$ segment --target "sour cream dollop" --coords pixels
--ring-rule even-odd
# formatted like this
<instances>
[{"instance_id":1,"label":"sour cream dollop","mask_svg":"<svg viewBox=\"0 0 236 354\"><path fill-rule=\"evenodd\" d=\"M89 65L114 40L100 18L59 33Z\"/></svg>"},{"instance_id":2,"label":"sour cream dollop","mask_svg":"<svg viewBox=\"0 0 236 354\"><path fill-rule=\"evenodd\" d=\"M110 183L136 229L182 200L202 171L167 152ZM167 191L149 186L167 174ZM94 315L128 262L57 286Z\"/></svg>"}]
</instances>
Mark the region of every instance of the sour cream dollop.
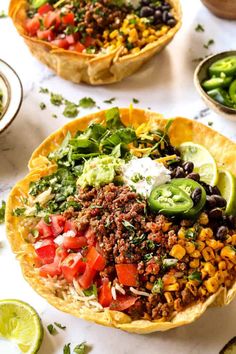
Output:
<instances>
[{"instance_id":1,"label":"sour cream dollop","mask_svg":"<svg viewBox=\"0 0 236 354\"><path fill-rule=\"evenodd\" d=\"M156 162L147 156L143 158L137 158L133 159L126 164L122 166L123 177L126 184L134 188L137 192L147 198L150 194L152 189L156 186L169 182L171 178L169 170L161 163Z\"/></svg>"}]
</instances>

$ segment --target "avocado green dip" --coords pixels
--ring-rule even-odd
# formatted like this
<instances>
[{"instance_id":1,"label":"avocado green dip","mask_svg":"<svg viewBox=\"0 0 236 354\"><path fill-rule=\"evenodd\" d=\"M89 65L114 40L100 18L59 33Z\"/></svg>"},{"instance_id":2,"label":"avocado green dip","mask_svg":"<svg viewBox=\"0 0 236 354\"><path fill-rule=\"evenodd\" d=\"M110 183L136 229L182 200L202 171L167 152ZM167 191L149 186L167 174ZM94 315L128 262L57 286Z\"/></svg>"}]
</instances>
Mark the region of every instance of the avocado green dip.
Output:
<instances>
[{"instance_id":1,"label":"avocado green dip","mask_svg":"<svg viewBox=\"0 0 236 354\"><path fill-rule=\"evenodd\" d=\"M87 186L92 186L97 188L103 185L109 184L114 180L115 176L120 169L120 167L123 162L121 159L113 157L113 156L102 155L91 159L85 162L82 174L78 179L77 182L83 189Z\"/></svg>"}]
</instances>

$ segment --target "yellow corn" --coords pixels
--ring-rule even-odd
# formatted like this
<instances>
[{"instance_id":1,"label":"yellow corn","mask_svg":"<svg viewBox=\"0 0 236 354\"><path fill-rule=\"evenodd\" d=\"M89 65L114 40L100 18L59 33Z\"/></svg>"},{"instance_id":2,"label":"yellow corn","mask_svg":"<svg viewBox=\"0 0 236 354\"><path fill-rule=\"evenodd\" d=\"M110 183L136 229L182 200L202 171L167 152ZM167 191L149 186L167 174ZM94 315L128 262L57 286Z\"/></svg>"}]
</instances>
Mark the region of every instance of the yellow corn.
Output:
<instances>
[{"instance_id":1,"label":"yellow corn","mask_svg":"<svg viewBox=\"0 0 236 354\"><path fill-rule=\"evenodd\" d=\"M178 232L178 238L181 239L185 239L185 229L182 227L181 227Z\"/></svg>"},{"instance_id":2,"label":"yellow corn","mask_svg":"<svg viewBox=\"0 0 236 354\"><path fill-rule=\"evenodd\" d=\"M206 289L205 289L202 287L201 286L198 290L198 293L200 297L201 297L205 296L207 292Z\"/></svg>"},{"instance_id":3,"label":"yellow corn","mask_svg":"<svg viewBox=\"0 0 236 354\"><path fill-rule=\"evenodd\" d=\"M143 34L144 39L145 38L149 36L149 30L145 29L147 30L144 30L142 36Z\"/></svg>"},{"instance_id":4,"label":"yellow corn","mask_svg":"<svg viewBox=\"0 0 236 354\"><path fill-rule=\"evenodd\" d=\"M170 255L173 257L178 259L179 260L183 258L185 256L186 252L186 251L181 245L177 244L173 246L170 252Z\"/></svg>"},{"instance_id":5,"label":"yellow corn","mask_svg":"<svg viewBox=\"0 0 236 354\"><path fill-rule=\"evenodd\" d=\"M194 252L195 248L195 245L191 242L186 242L186 243L185 247L188 254L192 254L190 253Z\"/></svg>"},{"instance_id":6,"label":"yellow corn","mask_svg":"<svg viewBox=\"0 0 236 354\"><path fill-rule=\"evenodd\" d=\"M209 247L205 247L202 251L202 254L205 260L205 261L209 261L214 259L215 257L214 251L208 246Z\"/></svg>"},{"instance_id":7,"label":"yellow corn","mask_svg":"<svg viewBox=\"0 0 236 354\"><path fill-rule=\"evenodd\" d=\"M134 28L130 30L129 37L129 42L133 43L137 41L138 41L139 37L138 39L138 34L136 29Z\"/></svg>"},{"instance_id":8,"label":"yellow corn","mask_svg":"<svg viewBox=\"0 0 236 354\"><path fill-rule=\"evenodd\" d=\"M194 258L200 258L201 256L201 254L199 250L195 250L193 253L192 252L190 256Z\"/></svg>"},{"instance_id":9,"label":"yellow corn","mask_svg":"<svg viewBox=\"0 0 236 354\"><path fill-rule=\"evenodd\" d=\"M167 303L172 304L173 302L173 298L171 293L169 292L165 292L164 294L165 300L166 298Z\"/></svg>"},{"instance_id":10,"label":"yellow corn","mask_svg":"<svg viewBox=\"0 0 236 354\"><path fill-rule=\"evenodd\" d=\"M195 296L197 295L198 289L195 283L191 281L189 281L188 283L187 281L186 288L187 288L189 289L191 293Z\"/></svg>"},{"instance_id":11,"label":"yellow corn","mask_svg":"<svg viewBox=\"0 0 236 354\"><path fill-rule=\"evenodd\" d=\"M157 38L155 37L157 36L151 35L147 38L147 42L150 43L154 42Z\"/></svg>"},{"instance_id":12,"label":"yellow corn","mask_svg":"<svg viewBox=\"0 0 236 354\"><path fill-rule=\"evenodd\" d=\"M111 32L109 36L112 40L113 39L118 36L119 33L118 30L115 30Z\"/></svg>"},{"instance_id":13,"label":"yellow corn","mask_svg":"<svg viewBox=\"0 0 236 354\"><path fill-rule=\"evenodd\" d=\"M168 224L166 221L162 227L162 231L165 232L169 231L170 228L172 224L170 221Z\"/></svg>"},{"instance_id":14,"label":"yellow corn","mask_svg":"<svg viewBox=\"0 0 236 354\"><path fill-rule=\"evenodd\" d=\"M228 261L227 262L227 269L229 270L233 268L234 266L234 264L232 262Z\"/></svg>"},{"instance_id":15,"label":"yellow corn","mask_svg":"<svg viewBox=\"0 0 236 354\"><path fill-rule=\"evenodd\" d=\"M172 284L164 286L164 290L167 291L178 291L179 289L179 284L177 283L173 284Z\"/></svg>"},{"instance_id":16,"label":"yellow corn","mask_svg":"<svg viewBox=\"0 0 236 354\"><path fill-rule=\"evenodd\" d=\"M202 225L207 225L209 221L208 215L205 213L201 213L199 217L199 223Z\"/></svg>"},{"instance_id":17,"label":"yellow corn","mask_svg":"<svg viewBox=\"0 0 236 354\"><path fill-rule=\"evenodd\" d=\"M219 286L219 282L218 281L215 277L212 277L208 279L209 280L204 281L204 284L206 288L209 293L214 293L218 290Z\"/></svg>"},{"instance_id":18,"label":"yellow corn","mask_svg":"<svg viewBox=\"0 0 236 354\"><path fill-rule=\"evenodd\" d=\"M226 270L227 269L227 265L225 261L223 261L223 260L219 262L218 265L219 270Z\"/></svg>"},{"instance_id":19,"label":"yellow corn","mask_svg":"<svg viewBox=\"0 0 236 354\"><path fill-rule=\"evenodd\" d=\"M140 52L140 48L138 47L136 47L132 49L131 52L131 53L135 54Z\"/></svg>"},{"instance_id":20,"label":"yellow corn","mask_svg":"<svg viewBox=\"0 0 236 354\"><path fill-rule=\"evenodd\" d=\"M208 239L210 240L206 240L206 244L210 247L215 250L224 247L224 244L221 242L214 239Z\"/></svg>"},{"instance_id":21,"label":"yellow corn","mask_svg":"<svg viewBox=\"0 0 236 354\"><path fill-rule=\"evenodd\" d=\"M200 252L204 249L205 245L206 244L202 241L198 241L197 244L197 248Z\"/></svg>"},{"instance_id":22,"label":"yellow corn","mask_svg":"<svg viewBox=\"0 0 236 354\"><path fill-rule=\"evenodd\" d=\"M206 271L209 275L209 276L213 277L216 272L216 269L212 263L208 262L206 262L204 266L204 271Z\"/></svg>"},{"instance_id":23,"label":"yellow corn","mask_svg":"<svg viewBox=\"0 0 236 354\"><path fill-rule=\"evenodd\" d=\"M231 237L231 242L233 246L236 246L236 234L233 234Z\"/></svg>"},{"instance_id":24,"label":"yellow corn","mask_svg":"<svg viewBox=\"0 0 236 354\"><path fill-rule=\"evenodd\" d=\"M176 283L176 281L177 281L175 276L171 275L165 275L163 278L164 284L167 285Z\"/></svg>"},{"instance_id":25,"label":"yellow corn","mask_svg":"<svg viewBox=\"0 0 236 354\"><path fill-rule=\"evenodd\" d=\"M222 249L220 254L223 259L224 257L224 259L232 261L235 265L236 261L236 257L235 252L231 246L228 245L223 248Z\"/></svg>"},{"instance_id":26,"label":"yellow corn","mask_svg":"<svg viewBox=\"0 0 236 354\"><path fill-rule=\"evenodd\" d=\"M222 284L224 282L225 276L224 271L220 270L216 272L214 276L215 276L215 277L219 283L220 284Z\"/></svg>"},{"instance_id":27,"label":"yellow corn","mask_svg":"<svg viewBox=\"0 0 236 354\"><path fill-rule=\"evenodd\" d=\"M189 264L191 268L198 268L200 263L199 259L196 258L192 260L192 262L191 260Z\"/></svg>"},{"instance_id":28,"label":"yellow corn","mask_svg":"<svg viewBox=\"0 0 236 354\"><path fill-rule=\"evenodd\" d=\"M209 228L203 228L200 232L198 239L201 241L206 241L204 240L209 239L213 237L213 231Z\"/></svg>"}]
</instances>

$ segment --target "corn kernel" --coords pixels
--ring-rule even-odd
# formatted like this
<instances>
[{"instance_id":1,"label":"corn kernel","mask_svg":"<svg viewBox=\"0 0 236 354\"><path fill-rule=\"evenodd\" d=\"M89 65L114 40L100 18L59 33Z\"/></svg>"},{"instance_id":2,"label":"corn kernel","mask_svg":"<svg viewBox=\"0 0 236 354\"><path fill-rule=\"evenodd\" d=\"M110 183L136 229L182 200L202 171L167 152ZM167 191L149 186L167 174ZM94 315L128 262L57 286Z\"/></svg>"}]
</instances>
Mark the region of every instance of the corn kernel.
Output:
<instances>
[{"instance_id":1,"label":"corn kernel","mask_svg":"<svg viewBox=\"0 0 236 354\"><path fill-rule=\"evenodd\" d=\"M202 254L205 260L205 261L209 261L214 259L215 257L214 251L208 246L206 247L202 250Z\"/></svg>"},{"instance_id":2,"label":"corn kernel","mask_svg":"<svg viewBox=\"0 0 236 354\"><path fill-rule=\"evenodd\" d=\"M233 246L236 246L236 234L233 234L231 237L231 242Z\"/></svg>"},{"instance_id":3,"label":"corn kernel","mask_svg":"<svg viewBox=\"0 0 236 354\"><path fill-rule=\"evenodd\" d=\"M153 42L157 39L156 36L152 35L150 35L147 40L149 42L147 43L152 43Z\"/></svg>"},{"instance_id":4,"label":"corn kernel","mask_svg":"<svg viewBox=\"0 0 236 354\"><path fill-rule=\"evenodd\" d=\"M219 286L219 282L218 281L215 277L212 277L208 279L209 280L204 281L204 284L206 288L209 293L214 293L218 290Z\"/></svg>"},{"instance_id":5,"label":"corn kernel","mask_svg":"<svg viewBox=\"0 0 236 354\"><path fill-rule=\"evenodd\" d=\"M202 287L201 286L198 290L198 293L200 297L201 297L205 296L207 292L206 289L205 289Z\"/></svg>"},{"instance_id":6,"label":"corn kernel","mask_svg":"<svg viewBox=\"0 0 236 354\"><path fill-rule=\"evenodd\" d=\"M199 250L194 250L196 251L192 252L190 256L194 258L200 258L201 256L201 254Z\"/></svg>"},{"instance_id":7,"label":"corn kernel","mask_svg":"<svg viewBox=\"0 0 236 354\"><path fill-rule=\"evenodd\" d=\"M200 252L204 249L205 245L206 244L202 241L198 241L197 244L197 248Z\"/></svg>"},{"instance_id":8,"label":"corn kernel","mask_svg":"<svg viewBox=\"0 0 236 354\"><path fill-rule=\"evenodd\" d=\"M220 284L222 284L224 282L225 276L223 271L221 270L220 270L216 272L214 276L215 276L215 277L219 283Z\"/></svg>"},{"instance_id":9,"label":"corn kernel","mask_svg":"<svg viewBox=\"0 0 236 354\"><path fill-rule=\"evenodd\" d=\"M207 214L203 212L203 213L200 214L199 219L199 223L202 225L207 225L209 221L208 215Z\"/></svg>"},{"instance_id":10,"label":"corn kernel","mask_svg":"<svg viewBox=\"0 0 236 354\"><path fill-rule=\"evenodd\" d=\"M173 284L172 284L164 286L164 290L167 291L178 291L179 289L179 284L177 283Z\"/></svg>"},{"instance_id":11,"label":"corn kernel","mask_svg":"<svg viewBox=\"0 0 236 354\"><path fill-rule=\"evenodd\" d=\"M206 240L206 244L210 247L215 250L215 249L219 249L224 247L224 244L221 242L214 239L208 239L210 240Z\"/></svg>"},{"instance_id":12,"label":"corn kernel","mask_svg":"<svg viewBox=\"0 0 236 354\"><path fill-rule=\"evenodd\" d=\"M188 254L192 254L190 253L194 252L195 248L195 245L191 242L186 242L186 246L185 247Z\"/></svg>"},{"instance_id":13,"label":"corn kernel","mask_svg":"<svg viewBox=\"0 0 236 354\"><path fill-rule=\"evenodd\" d=\"M140 52L140 48L138 47L136 47L132 49L131 52L133 54L139 53Z\"/></svg>"},{"instance_id":14,"label":"corn kernel","mask_svg":"<svg viewBox=\"0 0 236 354\"><path fill-rule=\"evenodd\" d=\"M209 275L209 276L213 277L216 272L216 269L212 263L208 262L206 262L204 266L204 271L206 271Z\"/></svg>"},{"instance_id":15,"label":"corn kernel","mask_svg":"<svg viewBox=\"0 0 236 354\"><path fill-rule=\"evenodd\" d=\"M142 37L148 37L149 35L149 30L144 30L142 35L144 36Z\"/></svg>"},{"instance_id":16,"label":"corn kernel","mask_svg":"<svg viewBox=\"0 0 236 354\"><path fill-rule=\"evenodd\" d=\"M111 32L109 36L112 40L113 39L118 36L119 33L118 30L115 30Z\"/></svg>"},{"instance_id":17,"label":"corn kernel","mask_svg":"<svg viewBox=\"0 0 236 354\"><path fill-rule=\"evenodd\" d=\"M193 283L195 282L190 281L186 284L186 288L188 288L193 295L196 296L198 291L197 286Z\"/></svg>"},{"instance_id":18,"label":"corn kernel","mask_svg":"<svg viewBox=\"0 0 236 354\"><path fill-rule=\"evenodd\" d=\"M146 282L145 287L147 288L145 289L152 290L153 286L154 285L150 282Z\"/></svg>"},{"instance_id":19,"label":"corn kernel","mask_svg":"<svg viewBox=\"0 0 236 354\"><path fill-rule=\"evenodd\" d=\"M191 260L189 264L191 268L198 268L200 264L200 263L199 259L196 258L192 260L192 262Z\"/></svg>"},{"instance_id":20,"label":"corn kernel","mask_svg":"<svg viewBox=\"0 0 236 354\"><path fill-rule=\"evenodd\" d=\"M215 256L215 260L218 264L222 259L221 256L217 253Z\"/></svg>"},{"instance_id":21,"label":"corn kernel","mask_svg":"<svg viewBox=\"0 0 236 354\"><path fill-rule=\"evenodd\" d=\"M167 274L165 275L164 275L163 279L164 285L167 285L176 283L176 281L177 281L175 276Z\"/></svg>"},{"instance_id":22,"label":"corn kernel","mask_svg":"<svg viewBox=\"0 0 236 354\"><path fill-rule=\"evenodd\" d=\"M201 241L206 241L204 240L209 239L213 237L213 231L209 228L203 228L200 232L198 239Z\"/></svg>"},{"instance_id":23,"label":"corn kernel","mask_svg":"<svg viewBox=\"0 0 236 354\"><path fill-rule=\"evenodd\" d=\"M227 265L225 261L220 261L218 264L219 271L220 270L226 270L227 269Z\"/></svg>"},{"instance_id":24,"label":"corn kernel","mask_svg":"<svg viewBox=\"0 0 236 354\"><path fill-rule=\"evenodd\" d=\"M172 223L168 223L166 221L162 227L162 231L165 232L169 231L170 227L171 227Z\"/></svg>"},{"instance_id":25,"label":"corn kernel","mask_svg":"<svg viewBox=\"0 0 236 354\"><path fill-rule=\"evenodd\" d=\"M231 270L234 266L235 265L231 262L229 261L225 262L227 263L227 270Z\"/></svg>"},{"instance_id":26,"label":"corn kernel","mask_svg":"<svg viewBox=\"0 0 236 354\"><path fill-rule=\"evenodd\" d=\"M181 227L178 232L178 238L181 239L185 239L185 229L182 227Z\"/></svg>"},{"instance_id":27,"label":"corn kernel","mask_svg":"<svg viewBox=\"0 0 236 354\"><path fill-rule=\"evenodd\" d=\"M205 279L208 275L208 273L203 269L201 269L201 275L202 279Z\"/></svg>"},{"instance_id":28,"label":"corn kernel","mask_svg":"<svg viewBox=\"0 0 236 354\"><path fill-rule=\"evenodd\" d=\"M173 246L170 252L170 255L173 257L178 259L179 260L180 260L185 256L186 252L186 250L180 245L177 244Z\"/></svg>"},{"instance_id":29,"label":"corn kernel","mask_svg":"<svg viewBox=\"0 0 236 354\"><path fill-rule=\"evenodd\" d=\"M171 293L170 292L166 292L165 291L164 296L166 299L167 303L172 304L173 302L173 298Z\"/></svg>"},{"instance_id":30,"label":"corn kernel","mask_svg":"<svg viewBox=\"0 0 236 354\"><path fill-rule=\"evenodd\" d=\"M233 248L230 246L228 245L223 248L222 247L221 253L221 257L227 260L229 260L233 262L235 265L236 261L236 257L235 252Z\"/></svg>"}]
</instances>

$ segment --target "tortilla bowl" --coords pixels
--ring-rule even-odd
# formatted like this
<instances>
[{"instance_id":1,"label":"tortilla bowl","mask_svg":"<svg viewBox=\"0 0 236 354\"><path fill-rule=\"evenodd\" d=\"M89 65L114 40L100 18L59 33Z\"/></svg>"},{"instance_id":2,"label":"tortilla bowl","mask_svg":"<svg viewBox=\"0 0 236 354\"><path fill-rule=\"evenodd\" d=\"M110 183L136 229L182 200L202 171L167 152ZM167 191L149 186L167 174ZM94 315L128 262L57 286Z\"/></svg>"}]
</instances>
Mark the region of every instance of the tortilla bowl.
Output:
<instances>
[{"instance_id":1,"label":"tortilla bowl","mask_svg":"<svg viewBox=\"0 0 236 354\"><path fill-rule=\"evenodd\" d=\"M27 0L11 0L9 8L9 15L12 19L15 26L19 33L24 39L32 54L63 78L76 83L84 82L93 85L97 85L108 84L120 81L124 78L132 74L136 71L155 54L161 51L173 38L181 25L181 10L179 0L171 0L169 1L173 8L173 11L177 20L177 24L157 40L147 45L138 53L121 56L122 47L118 48L110 53L99 55L79 53L72 51L61 49L48 42L31 37L27 35L24 26L26 16Z\"/></svg>"},{"instance_id":2,"label":"tortilla bowl","mask_svg":"<svg viewBox=\"0 0 236 354\"><path fill-rule=\"evenodd\" d=\"M33 246L25 241L24 239L30 228L30 223L22 224L21 218L12 215L12 210L21 205L21 198L27 195L29 188L29 183L37 180L41 177L52 173L56 170L57 166L51 163L46 157L48 153L56 149L63 139L68 130L73 136L77 130L83 130L92 122L102 122L105 117L105 110L71 122L51 135L35 150L29 163L29 167L31 171L22 181L18 182L12 190L7 203L6 212L6 225L9 242L20 263L24 277L34 289L51 304L60 310L71 314L80 318L106 326L118 328L130 332L142 334L149 333L156 331L163 331L190 323L194 321L204 313L208 306L222 306L230 303L236 294L236 280L229 290L221 286L217 292L209 297L205 302L198 302L183 311L178 313L168 322L161 320L150 321L148 320L133 320L127 315L118 311L113 311L106 309L100 312L95 312L93 309L84 307L82 301L73 302L56 296L54 289L47 286L44 279L40 277L34 267L35 263ZM194 121L179 117L174 119L170 129L169 134L172 144L177 146L183 142L191 140L204 146L212 153L220 167L222 165L234 174L236 174L236 144L214 131L210 128ZM155 120L160 128L166 127L166 119L162 118L159 114L137 109L120 109L121 118L124 124L136 127L142 123Z\"/></svg>"}]
</instances>

